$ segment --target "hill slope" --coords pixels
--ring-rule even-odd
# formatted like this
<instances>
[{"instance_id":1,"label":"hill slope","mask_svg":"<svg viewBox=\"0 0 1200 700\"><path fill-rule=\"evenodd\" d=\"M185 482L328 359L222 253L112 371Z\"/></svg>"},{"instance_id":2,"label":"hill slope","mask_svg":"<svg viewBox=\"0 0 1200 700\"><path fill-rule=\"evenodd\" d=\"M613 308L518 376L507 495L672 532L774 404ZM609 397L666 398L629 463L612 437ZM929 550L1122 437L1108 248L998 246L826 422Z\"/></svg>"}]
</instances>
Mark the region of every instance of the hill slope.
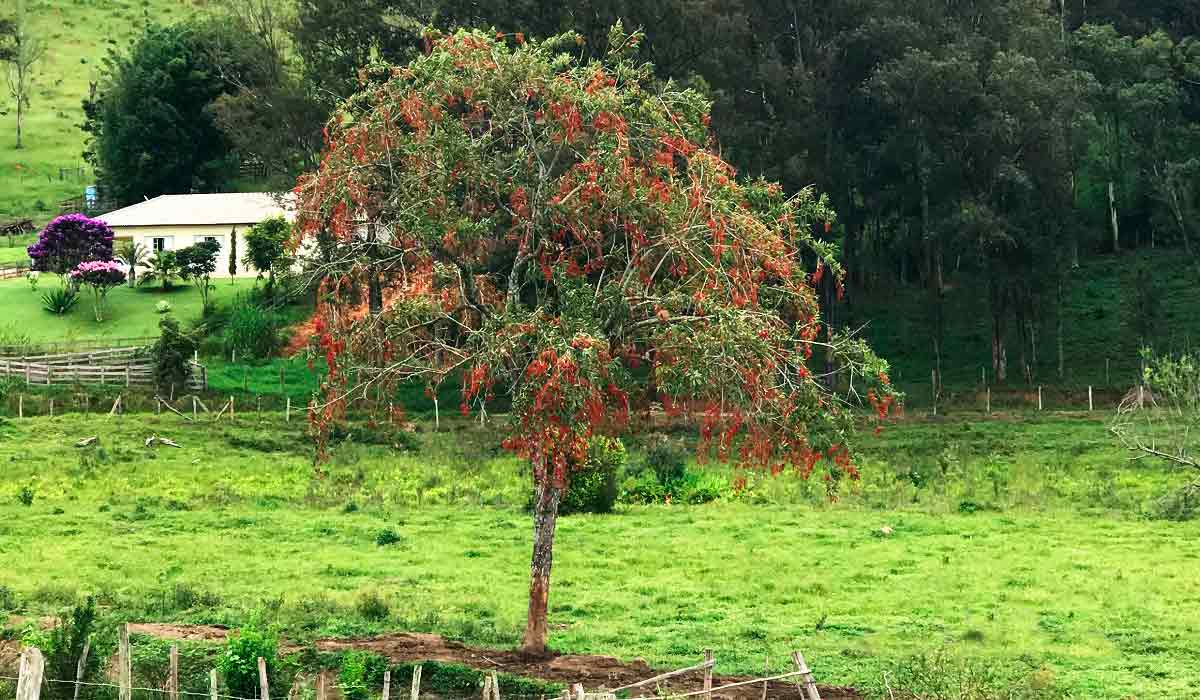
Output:
<instances>
[{"instance_id":1,"label":"hill slope","mask_svg":"<svg viewBox=\"0 0 1200 700\"><path fill-rule=\"evenodd\" d=\"M46 57L36 66L36 83L24 129L24 149L15 149L15 106L6 89L0 96L0 220L30 217L40 224L57 214L60 200L82 195L85 186L94 182L91 170L82 160L85 136L79 127L83 119L81 103L89 94L89 85L98 79L103 60L110 47L124 46L150 22L169 23L196 10L195 0L27 0L26 8L36 35L47 45Z\"/></svg>"}]
</instances>

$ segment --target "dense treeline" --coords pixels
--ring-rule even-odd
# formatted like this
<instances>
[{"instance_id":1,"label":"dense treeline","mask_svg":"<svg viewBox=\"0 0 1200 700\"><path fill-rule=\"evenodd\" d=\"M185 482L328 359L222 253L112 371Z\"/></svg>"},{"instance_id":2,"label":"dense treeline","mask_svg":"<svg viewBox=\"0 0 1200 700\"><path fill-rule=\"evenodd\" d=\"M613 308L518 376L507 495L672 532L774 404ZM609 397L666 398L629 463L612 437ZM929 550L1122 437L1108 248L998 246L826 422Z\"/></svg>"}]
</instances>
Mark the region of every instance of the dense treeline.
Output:
<instances>
[{"instance_id":1,"label":"dense treeline","mask_svg":"<svg viewBox=\"0 0 1200 700\"><path fill-rule=\"evenodd\" d=\"M744 170L779 181L794 191L810 185L828 194L840 218L828 235L839 243L852 278L843 304L827 290L827 314L842 325L860 321L856 299L889 294L898 285L922 290L929 351L940 377L947 291L970 287L977 313L990 317L992 373L998 379L1033 379L1039 353L1058 345L1058 372L1062 373L1062 299L1081 257L1170 245L1191 258L1200 244L1200 6L1189 0L680 0L518 0L502 3L462 0L299 0L285 7L275 0L229 3L233 32L255 47L206 53L226 87L206 110L227 136L220 151L262 161L283 180L312 165L324 121L341 100L361 88L360 67L373 61L404 62L423 50L424 27L488 26L520 38L547 36L569 28L584 34L583 52L603 52L608 28L618 20L647 32L642 56L653 63L659 77L701 88L714 102L712 127L723 155ZM101 102L125 80L117 64ZM259 57L252 72L230 69L247 55ZM102 156L96 162L115 184L122 177Z\"/></svg>"}]
</instances>

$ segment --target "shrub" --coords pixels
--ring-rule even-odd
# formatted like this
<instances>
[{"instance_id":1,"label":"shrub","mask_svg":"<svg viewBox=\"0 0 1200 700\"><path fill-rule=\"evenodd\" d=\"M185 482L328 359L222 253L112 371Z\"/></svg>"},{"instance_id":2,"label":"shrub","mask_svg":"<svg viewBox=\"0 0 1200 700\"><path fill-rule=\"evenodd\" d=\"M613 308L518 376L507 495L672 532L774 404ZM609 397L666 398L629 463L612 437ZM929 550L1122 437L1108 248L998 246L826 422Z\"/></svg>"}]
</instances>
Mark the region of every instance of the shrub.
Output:
<instances>
[{"instance_id":1,"label":"shrub","mask_svg":"<svg viewBox=\"0 0 1200 700\"><path fill-rule=\"evenodd\" d=\"M590 443L587 461L582 469L572 473L570 484L562 499L559 512L564 515L583 512L598 513L611 513L617 498L617 477L626 460L626 452L623 444L618 438L596 437Z\"/></svg>"},{"instance_id":2,"label":"shrub","mask_svg":"<svg viewBox=\"0 0 1200 700\"><path fill-rule=\"evenodd\" d=\"M356 610L361 617L366 620L376 622L386 620L390 615L390 607L387 601L378 593L374 591L368 591L360 594L356 603Z\"/></svg>"},{"instance_id":3,"label":"shrub","mask_svg":"<svg viewBox=\"0 0 1200 700\"><path fill-rule=\"evenodd\" d=\"M668 438L660 436L651 443L646 452L644 463L645 467L653 471L657 478L658 482L665 485L684 476L687 453L682 447Z\"/></svg>"},{"instance_id":4,"label":"shrub","mask_svg":"<svg viewBox=\"0 0 1200 700\"><path fill-rule=\"evenodd\" d=\"M18 502L27 507L31 507L35 499L35 491L31 485L26 484L19 489L16 496Z\"/></svg>"},{"instance_id":5,"label":"shrub","mask_svg":"<svg viewBox=\"0 0 1200 700\"><path fill-rule=\"evenodd\" d=\"M375 653L364 651L354 651L345 653L341 660L341 670L339 676L339 681L345 700L369 700L370 696L368 688L379 683L388 665L387 659Z\"/></svg>"},{"instance_id":6,"label":"shrub","mask_svg":"<svg viewBox=\"0 0 1200 700\"><path fill-rule=\"evenodd\" d=\"M42 295L43 307L50 312L59 315L63 315L70 311L78 302L79 294L77 289L71 286L63 286L54 289Z\"/></svg>"},{"instance_id":7,"label":"shrub","mask_svg":"<svg viewBox=\"0 0 1200 700\"><path fill-rule=\"evenodd\" d=\"M403 537L392 528L388 527L381 530L377 533L375 540L377 546L387 546L399 543L403 541Z\"/></svg>"},{"instance_id":8,"label":"shrub","mask_svg":"<svg viewBox=\"0 0 1200 700\"><path fill-rule=\"evenodd\" d=\"M232 309L225 324L223 335L226 355L236 351L238 355L247 359L266 359L273 355L281 346L277 317L274 313L242 297Z\"/></svg>"},{"instance_id":9,"label":"shrub","mask_svg":"<svg viewBox=\"0 0 1200 700\"><path fill-rule=\"evenodd\" d=\"M74 606L69 613L61 616L55 627L50 633L50 642L46 660L46 676L52 678L76 678L77 664L84 646L94 629L96 614L94 599L89 596L81 603ZM74 687L69 684L56 684L52 683L47 685L47 697L65 700L73 697ZM84 670L84 679L99 668L99 655L89 655L87 666Z\"/></svg>"},{"instance_id":10,"label":"shrub","mask_svg":"<svg viewBox=\"0 0 1200 700\"><path fill-rule=\"evenodd\" d=\"M32 291L36 293L40 279L40 272L31 270L26 273L26 278L30 286Z\"/></svg>"},{"instance_id":11,"label":"shrub","mask_svg":"<svg viewBox=\"0 0 1200 700\"><path fill-rule=\"evenodd\" d=\"M273 631L264 630L253 624L229 636L224 651L218 660L218 668L224 678L228 694L233 696L247 698L257 697L259 690L259 680L257 658L265 659L269 681L274 677L277 664L277 637Z\"/></svg>"},{"instance_id":12,"label":"shrub","mask_svg":"<svg viewBox=\"0 0 1200 700\"><path fill-rule=\"evenodd\" d=\"M151 349L151 353L154 363L154 379L157 387L177 386L184 387L190 372L189 362L197 347L197 342L193 335L182 330L177 320L168 315L159 321L160 337Z\"/></svg>"},{"instance_id":13,"label":"shrub","mask_svg":"<svg viewBox=\"0 0 1200 700\"><path fill-rule=\"evenodd\" d=\"M1200 512L1200 483L1193 483L1183 487L1158 499L1154 504L1151 510L1151 516L1157 519L1179 522L1185 522L1195 519Z\"/></svg>"},{"instance_id":14,"label":"shrub","mask_svg":"<svg viewBox=\"0 0 1200 700\"><path fill-rule=\"evenodd\" d=\"M164 314L169 313L172 309L171 304L165 300L161 300L156 303L155 307L156 313L160 314Z\"/></svg>"}]
</instances>

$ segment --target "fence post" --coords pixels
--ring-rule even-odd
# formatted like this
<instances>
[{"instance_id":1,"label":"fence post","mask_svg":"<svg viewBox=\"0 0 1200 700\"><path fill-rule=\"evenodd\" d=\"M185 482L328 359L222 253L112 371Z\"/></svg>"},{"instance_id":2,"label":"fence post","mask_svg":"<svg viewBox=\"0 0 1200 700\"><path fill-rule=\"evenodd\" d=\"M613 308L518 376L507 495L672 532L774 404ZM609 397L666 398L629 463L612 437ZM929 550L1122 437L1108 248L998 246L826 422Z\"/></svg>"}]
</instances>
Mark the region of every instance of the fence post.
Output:
<instances>
[{"instance_id":1,"label":"fence post","mask_svg":"<svg viewBox=\"0 0 1200 700\"><path fill-rule=\"evenodd\" d=\"M1038 390L1038 410L1041 411L1043 410L1043 395L1042 386L1039 385Z\"/></svg>"},{"instance_id":2,"label":"fence post","mask_svg":"<svg viewBox=\"0 0 1200 700\"><path fill-rule=\"evenodd\" d=\"M712 687L714 655L711 649L705 649L704 652L705 667L704 671L703 686L705 700L712 700L711 691Z\"/></svg>"},{"instance_id":3,"label":"fence post","mask_svg":"<svg viewBox=\"0 0 1200 700\"><path fill-rule=\"evenodd\" d=\"M35 647L27 647L20 656L16 700L38 700L43 680L44 664L44 658L40 650Z\"/></svg>"},{"instance_id":4,"label":"fence post","mask_svg":"<svg viewBox=\"0 0 1200 700\"><path fill-rule=\"evenodd\" d=\"M54 417L54 400L52 397L49 401L49 417L52 418Z\"/></svg>"},{"instance_id":5,"label":"fence post","mask_svg":"<svg viewBox=\"0 0 1200 700\"><path fill-rule=\"evenodd\" d=\"M131 659L128 623L121 626L119 634L119 647L118 651L119 679L120 688L119 693L119 700L132 700L132 678Z\"/></svg>"},{"instance_id":6,"label":"fence post","mask_svg":"<svg viewBox=\"0 0 1200 700\"><path fill-rule=\"evenodd\" d=\"M230 415L230 421L234 421L235 417L234 402L234 398L231 394L229 403Z\"/></svg>"},{"instance_id":7,"label":"fence post","mask_svg":"<svg viewBox=\"0 0 1200 700\"><path fill-rule=\"evenodd\" d=\"M290 423L291 401L290 395L286 400L285 418L285 422Z\"/></svg>"},{"instance_id":8,"label":"fence post","mask_svg":"<svg viewBox=\"0 0 1200 700\"><path fill-rule=\"evenodd\" d=\"M193 394L192 398L193 418L196 418L198 415L197 397Z\"/></svg>"},{"instance_id":9,"label":"fence post","mask_svg":"<svg viewBox=\"0 0 1200 700\"><path fill-rule=\"evenodd\" d=\"M991 390L989 385L986 390L986 414L991 415Z\"/></svg>"},{"instance_id":10,"label":"fence post","mask_svg":"<svg viewBox=\"0 0 1200 700\"><path fill-rule=\"evenodd\" d=\"M128 388L131 384L131 373L130 364L128 361L125 368L125 384Z\"/></svg>"},{"instance_id":11,"label":"fence post","mask_svg":"<svg viewBox=\"0 0 1200 700\"><path fill-rule=\"evenodd\" d=\"M179 671L178 644L172 644L169 653L169 665L168 694L169 700L179 700L179 680L178 675Z\"/></svg>"},{"instance_id":12,"label":"fence post","mask_svg":"<svg viewBox=\"0 0 1200 700\"><path fill-rule=\"evenodd\" d=\"M803 657L800 651L794 651L792 656L797 669L800 673L801 683L807 700L820 700L820 696L812 674Z\"/></svg>"},{"instance_id":13,"label":"fence post","mask_svg":"<svg viewBox=\"0 0 1200 700\"><path fill-rule=\"evenodd\" d=\"M218 700L218 684L217 671L215 668L210 670L209 678L210 688L210 700Z\"/></svg>"},{"instance_id":14,"label":"fence post","mask_svg":"<svg viewBox=\"0 0 1200 700\"><path fill-rule=\"evenodd\" d=\"M50 386L52 382L52 369L53 365L47 362L46 367L46 386Z\"/></svg>"},{"instance_id":15,"label":"fence post","mask_svg":"<svg viewBox=\"0 0 1200 700\"><path fill-rule=\"evenodd\" d=\"M493 670L490 676L492 688L492 696L491 700L500 700L499 683L497 673ZM583 690L582 685L579 685L579 700L583 700Z\"/></svg>"},{"instance_id":16,"label":"fence post","mask_svg":"<svg viewBox=\"0 0 1200 700\"><path fill-rule=\"evenodd\" d=\"M1089 409L1088 407L1089 412L1094 411L1093 396L1093 388L1089 384L1088 391L1088 401Z\"/></svg>"},{"instance_id":17,"label":"fence post","mask_svg":"<svg viewBox=\"0 0 1200 700\"><path fill-rule=\"evenodd\" d=\"M73 700L78 700L82 682L85 676L88 657L89 657L91 638L85 639L85 643L77 663L75 688L74 689Z\"/></svg>"},{"instance_id":18,"label":"fence post","mask_svg":"<svg viewBox=\"0 0 1200 700\"><path fill-rule=\"evenodd\" d=\"M265 659L262 657L258 657L258 665L260 688L260 696L261 700L270 700L269 692L268 677Z\"/></svg>"},{"instance_id":19,"label":"fence post","mask_svg":"<svg viewBox=\"0 0 1200 700\"><path fill-rule=\"evenodd\" d=\"M326 700L326 692L325 688L326 682L325 673L323 669L318 672L316 696L316 700Z\"/></svg>"},{"instance_id":20,"label":"fence post","mask_svg":"<svg viewBox=\"0 0 1200 700\"><path fill-rule=\"evenodd\" d=\"M938 392L937 375L936 370L931 370L931 381L932 403L933 407L932 411L935 416L937 415Z\"/></svg>"},{"instance_id":21,"label":"fence post","mask_svg":"<svg viewBox=\"0 0 1200 700\"><path fill-rule=\"evenodd\" d=\"M23 419L23 393L18 398L18 417Z\"/></svg>"},{"instance_id":22,"label":"fence post","mask_svg":"<svg viewBox=\"0 0 1200 700\"><path fill-rule=\"evenodd\" d=\"M31 385L31 369L26 356L22 356L22 363L24 364L25 376L25 381L26 385Z\"/></svg>"},{"instance_id":23,"label":"fence post","mask_svg":"<svg viewBox=\"0 0 1200 700\"><path fill-rule=\"evenodd\" d=\"M381 700L389 700L390 690L391 672L389 670L384 673L382 693L381 696Z\"/></svg>"},{"instance_id":24,"label":"fence post","mask_svg":"<svg viewBox=\"0 0 1200 700\"><path fill-rule=\"evenodd\" d=\"M413 669L412 683L410 700L418 700L420 692L422 669L422 665L416 665Z\"/></svg>"},{"instance_id":25,"label":"fence post","mask_svg":"<svg viewBox=\"0 0 1200 700\"><path fill-rule=\"evenodd\" d=\"M769 656L764 656L764 670L763 677L767 679L770 675L769 670ZM768 686L768 681L764 680L762 689L761 700L767 700Z\"/></svg>"}]
</instances>

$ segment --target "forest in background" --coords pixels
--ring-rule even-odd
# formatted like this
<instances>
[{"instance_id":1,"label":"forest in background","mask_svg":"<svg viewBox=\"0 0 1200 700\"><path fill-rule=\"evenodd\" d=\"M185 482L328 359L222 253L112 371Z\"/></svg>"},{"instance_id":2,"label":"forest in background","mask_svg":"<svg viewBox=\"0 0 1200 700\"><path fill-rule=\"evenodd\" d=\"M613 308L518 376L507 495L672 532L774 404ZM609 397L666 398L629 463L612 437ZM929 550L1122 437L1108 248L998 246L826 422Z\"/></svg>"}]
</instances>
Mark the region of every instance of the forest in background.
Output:
<instances>
[{"instance_id":1,"label":"forest in background","mask_svg":"<svg viewBox=\"0 0 1200 700\"><path fill-rule=\"evenodd\" d=\"M1110 362L1126 385L1134 380L1141 345L1176 351L1191 343L1200 213L1200 7L1185 0L1017 0L948 2L929 0L658 0L476 2L467 0L252 0L216 3L165 28L152 24L127 47L115 46L84 109L89 158L103 187L122 204L166 192L290 186L297 174L315 165L323 126L340 101L362 88L360 67L378 61L402 63L423 51L426 27L483 26L532 39L574 29L586 37L579 51L599 55L614 22L646 31L642 55L662 78L700 89L712 100L715 147L744 173L779 181L792 192L810 186L827 196L840 218L823 236L838 243L850 277L843 291L826 282L825 313L836 326L858 328L913 381L959 386L975 381L1021 384L1111 380ZM199 79L164 81L159 65L183 56ZM237 163L255 163L262 177L239 181ZM181 109L202 116L177 129Z\"/></svg>"}]
</instances>

